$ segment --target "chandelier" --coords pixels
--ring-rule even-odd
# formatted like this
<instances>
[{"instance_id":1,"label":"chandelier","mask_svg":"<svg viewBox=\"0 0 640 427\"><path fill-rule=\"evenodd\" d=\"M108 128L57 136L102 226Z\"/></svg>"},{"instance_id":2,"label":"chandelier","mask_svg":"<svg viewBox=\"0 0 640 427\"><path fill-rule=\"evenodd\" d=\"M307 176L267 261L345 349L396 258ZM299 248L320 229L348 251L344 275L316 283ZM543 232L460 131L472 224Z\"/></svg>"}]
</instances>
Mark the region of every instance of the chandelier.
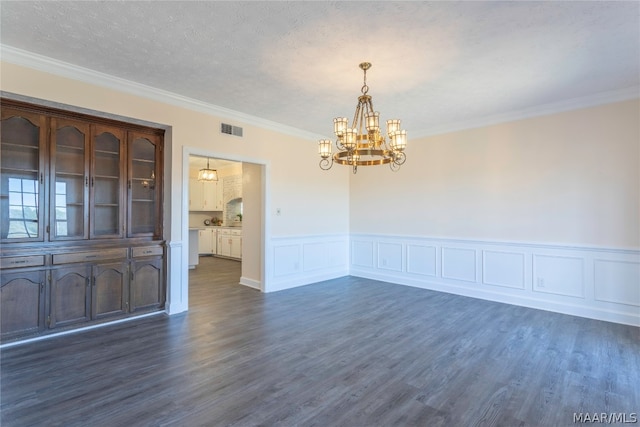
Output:
<instances>
[{"instance_id":1,"label":"chandelier","mask_svg":"<svg viewBox=\"0 0 640 427\"><path fill-rule=\"evenodd\" d=\"M365 166L389 164L392 171L397 171L406 159L405 150L407 142L406 130L400 130L400 120L396 119L387 120L387 136L389 140L388 144L380 131L379 120L379 112L374 111L371 97L368 93L369 88L366 83L366 73L372 63L364 62L358 65L364 71L364 82L352 122L350 126L346 117L339 117L334 119L334 132L337 138L335 142L338 152L332 155L332 149L333 141L328 139L319 139L320 169L329 170L335 163L352 166L354 175L357 171L358 166Z\"/></svg>"},{"instance_id":2,"label":"chandelier","mask_svg":"<svg viewBox=\"0 0 640 427\"><path fill-rule=\"evenodd\" d=\"M213 169L210 169L209 164L209 158L207 158L207 167L199 170L198 177L198 181L218 181L218 177L217 170Z\"/></svg>"}]
</instances>

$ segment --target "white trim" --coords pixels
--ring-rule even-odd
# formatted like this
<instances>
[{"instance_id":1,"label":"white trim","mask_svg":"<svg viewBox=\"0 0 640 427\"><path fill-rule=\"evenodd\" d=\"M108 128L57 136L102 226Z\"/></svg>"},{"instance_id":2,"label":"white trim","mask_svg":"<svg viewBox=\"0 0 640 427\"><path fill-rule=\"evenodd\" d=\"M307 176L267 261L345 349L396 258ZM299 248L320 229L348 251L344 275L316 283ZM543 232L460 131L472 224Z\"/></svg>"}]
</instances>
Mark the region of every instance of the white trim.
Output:
<instances>
[{"instance_id":1,"label":"white trim","mask_svg":"<svg viewBox=\"0 0 640 427\"><path fill-rule=\"evenodd\" d=\"M188 204L189 184L189 156L191 155L211 158L215 158L239 162L256 164L262 166L262 188L261 237L262 241L261 250L261 281L254 280L250 283L258 284L258 289L264 292L269 284L271 258L270 241L270 216L269 212L270 200L270 193L268 190L270 187L270 161L262 159L238 155L205 150L198 148L183 146L182 153L182 223L180 226L182 230L182 235L188 238L189 226L189 208ZM183 265L188 265L188 251L184 251L183 258ZM187 284L185 288L188 294L188 268L184 268Z\"/></svg>"},{"instance_id":2,"label":"white trim","mask_svg":"<svg viewBox=\"0 0 640 427\"><path fill-rule=\"evenodd\" d=\"M582 245L562 243L544 242L505 241L489 239L485 240L454 238L445 236L441 237L418 235L375 234L359 233L350 233L350 239L361 238L365 240L369 238L374 238L406 240L414 240L422 242L447 242L447 244L481 245L504 246L523 248L540 248L587 251L595 251L599 252L603 251L610 252L640 255L640 247L610 247L590 245Z\"/></svg>"},{"instance_id":3,"label":"white trim","mask_svg":"<svg viewBox=\"0 0 640 427\"><path fill-rule=\"evenodd\" d=\"M255 116L197 100L167 91L138 83L75 65L6 45L0 43L0 52L2 61L71 79L142 97L195 111L213 115L221 118L256 126L265 129L313 141L321 139L321 135L278 123Z\"/></svg>"},{"instance_id":4,"label":"white trim","mask_svg":"<svg viewBox=\"0 0 640 427\"><path fill-rule=\"evenodd\" d=\"M544 244L451 239L430 237L364 234L351 234L350 239L350 258L349 273L355 276L466 296L618 323L640 326L640 294L637 290L640 286L640 277L635 277L634 268L640 264L640 249L599 248ZM429 254L429 258L423 260L435 266L435 275L413 270L405 260L410 247L435 247L435 254ZM378 259L380 248L389 243L403 245L401 250L384 252L382 256L388 258L386 265L402 265L402 269L391 271L378 263L358 262L369 258ZM597 278L595 266L598 261L604 259L611 263L609 272ZM494 256L491 265L487 265L484 258L487 252ZM486 273L497 274L498 280L488 280ZM454 256L447 260L447 251L452 251Z\"/></svg>"},{"instance_id":5,"label":"white trim","mask_svg":"<svg viewBox=\"0 0 640 427\"><path fill-rule=\"evenodd\" d=\"M262 288L262 282L258 280L251 279L246 277L241 277L239 283L241 285L249 287L260 291Z\"/></svg>"},{"instance_id":6,"label":"white trim","mask_svg":"<svg viewBox=\"0 0 640 427\"><path fill-rule=\"evenodd\" d=\"M271 239L269 246L269 252L271 256L269 260L270 268L268 275L269 283L264 288L264 292L272 292L306 285L349 275L349 238L348 233L343 234L319 235L304 235L292 237L279 237Z\"/></svg>"}]
</instances>

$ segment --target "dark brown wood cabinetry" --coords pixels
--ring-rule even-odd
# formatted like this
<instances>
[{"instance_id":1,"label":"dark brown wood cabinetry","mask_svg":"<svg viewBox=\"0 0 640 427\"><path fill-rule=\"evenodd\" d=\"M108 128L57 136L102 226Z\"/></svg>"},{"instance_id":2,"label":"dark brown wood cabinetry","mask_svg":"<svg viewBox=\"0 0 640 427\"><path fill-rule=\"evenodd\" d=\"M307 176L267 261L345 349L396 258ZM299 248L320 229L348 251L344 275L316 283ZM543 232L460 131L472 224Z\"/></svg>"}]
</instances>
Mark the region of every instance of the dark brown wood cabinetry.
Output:
<instances>
[{"instance_id":1,"label":"dark brown wood cabinetry","mask_svg":"<svg viewBox=\"0 0 640 427\"><path fill-rule=\"evenodd\" d=\"M0 211L1 325L2 340L47 333L64 327L72 328L95 322L163 309L165 300L165 256L162 224L163 130L1 99Z\"/></svg>"}]
</instances>

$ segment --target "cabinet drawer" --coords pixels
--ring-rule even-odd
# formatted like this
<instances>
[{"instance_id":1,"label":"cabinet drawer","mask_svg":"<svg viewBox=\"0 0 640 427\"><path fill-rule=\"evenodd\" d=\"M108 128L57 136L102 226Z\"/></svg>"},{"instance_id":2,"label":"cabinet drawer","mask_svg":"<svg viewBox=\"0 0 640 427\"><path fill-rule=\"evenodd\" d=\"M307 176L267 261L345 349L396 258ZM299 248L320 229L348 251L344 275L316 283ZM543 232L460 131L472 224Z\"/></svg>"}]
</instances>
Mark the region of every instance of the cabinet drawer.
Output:
<instances>
[{"instance_id":1,"label":"cabinet drawer","mask_svg":"<svg viewBox=\"0 0 640 427\"><path fill-rule=\"evenodd\" d=\"M242 236L242 231L240 230L231 230L231 235L236 236Z\"/></svg>"},{"instance_id":2,"label":"cabinet drawer","mask_svg":"<svg viewBox=\"0 0 640 427\"><path fill-rule=\"evenodd\" d=\"M163 248L160 246L147 246L143 247L138 247L132 248L132 257L137 258L135 257L139 257L161 255L163 254Z\"/></svg>"},{"instance_id":3,"label":"cabinet drawer","mask_svg":"<svg viewBox=\"0 0 640 427\"><path fill-rule=\"evenodd\" d=\"M119 248L115 249L108 249L97 251L92 251L62 254L53 254L53 264L60 264L80 262L95 261L123 258L127 258L127 248Z\"/></svg>"},{"instance_id":4,"label":"cabinet drawer","mask_svg":"<svg viewBox=\"0 0 640 427\"><path fill-rule=\"evenodd\" d=\"M5 257L0 259L0 268L4 269L11 268L21 267L42 266L44 265L44 255L36 255L32 256Z\"/></svg>"}]
</instances>

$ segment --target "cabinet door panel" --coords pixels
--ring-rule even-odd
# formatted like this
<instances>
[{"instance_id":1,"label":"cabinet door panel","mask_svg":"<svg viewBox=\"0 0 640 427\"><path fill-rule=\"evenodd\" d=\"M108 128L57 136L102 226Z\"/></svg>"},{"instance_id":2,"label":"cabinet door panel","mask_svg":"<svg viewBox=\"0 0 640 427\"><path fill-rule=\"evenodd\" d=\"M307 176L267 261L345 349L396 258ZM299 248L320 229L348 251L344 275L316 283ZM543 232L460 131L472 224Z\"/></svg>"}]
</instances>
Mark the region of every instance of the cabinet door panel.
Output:
<instances>
[{"instance_id":1,"label":"cabinet door panel","mask_svg":"<svg viewBox=\"0 0 640 427\"><path fill-rule=\"evenodd\" d=\"M203 183L195 179L189 179L189 211L202 211L204 203Z\"/></svg>"},{"instance_id":2,"label":"cabinet door panel","mask_svg":"<svg viewBox=\"0 0 640 427\"><path fill-rule=\"evenodd\" d=\"M121 238L124 234L124 185L125 181L124 168L125 164L124 131L116 128L94 125L92 129L91 187L90 196L91 215L90 234L91 238Z\"/></svg>"},{"instance_id":3,"label":"cabinet door panel","mask_svg":"<svg viewBox=\"0 0 640 427\"><path fill-rule=\"evenodd\" d=\"M1 334L3 338L12 336L41 331L44 327L44 272L40 271L33 272L2 273L0 293L0 308L1 312L0 322Z\"/></svg>"},{"instance_id":4,"label":"cabinet door panel","mask_svg":"<svg viewBox=\"0 0 640 427\"><path fill-rule=\"evenodd\" d=\"M128 263L125 261L107 264L101 264L94 267L93 285L92 294L92 318L98 319L110 316L125 314L128 310Z\"/></svg>"},{"instance_id":5,"label":"cabinet door panel","mask_svg":"<svg viewBox=\"0 0 640 427\"><path fill-rule=\"evenodd\" d=\"M90 272L91 268L88 264L75 267L52 270L51 304L50 302L51 318L51 322L50 327L57 327L75 323L84 322L90 320Z\"/></svg>"},{"instance_id":6,"label":"cabinet door panel","mask_svg":"<svg viewBox=\"0 0 640 427\"><path fill-rule=\"evenodd\" d=\"M144 260L137 260L132 262L133 278L130 285L131 299L131 311L162 306L164 302L163 281L163 267L162 258L155 258Z\"/></svg>"},{"instance_id":7,"label":"cabinet door panel","mask_svg":"<svg viewBox=\"0 0 640 427\"><path fill-rule=\"evenodd\" d=\"M89 214L88 204L89 186L89 152L88 145L89 125L85 123L63 119L53 118L51 124L52 128L51 137L51 153L52 157L51 168L51 213L50 239L55 240L88 239L88 223L87 219Z\"/></svg>"},{"instance_id":8,"label":"cabinet door panel","mask_svg":"<svg viewBox=\"0 0 640 427\"><path fill-rule=\"evenodd\" d=\"M128 235L132 237L145 236L161 237L161 222L160 211L161 203L159 190L161 186L156 184L161 180L160 166L161 162L160 138L156 135L146 134L136 132L130 132L128 138L129 150L128 163L129 167L128 214Z\"/></svg>"},{"instance_id":9,"label":"cabinet door panel","mask_svg":"<svg viewBox=\"0 0 640 427\"><path fill-rule=\"evenodd\" d=\"M37 241L44 241L44 182L47 120L44 116L3 107L2 112L2 121L0 128L0 240L4 242Z\"/></svg>"}]
</instances>

